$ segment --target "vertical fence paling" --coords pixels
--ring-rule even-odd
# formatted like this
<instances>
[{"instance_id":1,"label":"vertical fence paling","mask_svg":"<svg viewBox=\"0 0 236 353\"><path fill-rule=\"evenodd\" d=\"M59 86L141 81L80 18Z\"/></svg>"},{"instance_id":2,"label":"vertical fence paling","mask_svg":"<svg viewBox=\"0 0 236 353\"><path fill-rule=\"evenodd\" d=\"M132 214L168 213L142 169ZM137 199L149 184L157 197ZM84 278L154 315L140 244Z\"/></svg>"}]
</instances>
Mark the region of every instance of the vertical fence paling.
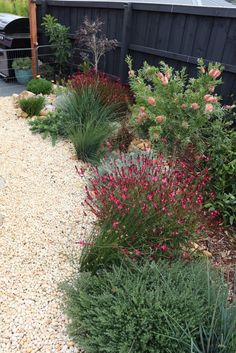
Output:
<instances>
[{"instance_id":1,"label":"vertical fence paling","mask_svg":"<svg viewBox=\"0 0 236 353\"><path fill-rule=\"evenodd\" d=\"M132 13L132 3L129 3L124 5L123 25L122 38L122 44L121 49L120 60L119 75L122 82L125 82L127 77L126 71L127 71L126 65L125 63L125 59L128 53L129 48L130 34L131 29Z\"/></svg>"}]
</instances>

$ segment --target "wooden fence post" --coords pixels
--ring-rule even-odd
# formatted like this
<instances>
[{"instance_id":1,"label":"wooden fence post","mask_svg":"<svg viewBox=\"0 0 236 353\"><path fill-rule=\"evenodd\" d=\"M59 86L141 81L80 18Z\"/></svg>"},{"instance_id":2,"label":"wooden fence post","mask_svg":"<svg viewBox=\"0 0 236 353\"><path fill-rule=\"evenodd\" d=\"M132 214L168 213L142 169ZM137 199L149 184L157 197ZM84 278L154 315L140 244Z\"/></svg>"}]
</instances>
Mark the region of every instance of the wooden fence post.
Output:
<instances>
[{"instance_id":1,"label":"wooden fence post","mask_svg":"<svg viewBox=\"0 0 236 353\"><path fill-rule=\"evenodd\" d=\"M35 0L29 0L29 12L30 32L31 49L32 57L32 69L33 77L36 78L37 72L37 61L36 48L38 44L37 41L37 28L36 9L36 5Z\"/></svg>"},{"instance_id":2,"label":"wooden fence post","mask_svg":"<svg viewBox=\"0 0 236 353\"><path fill-rule=\"evenodd\" d=\"M120 58L119 74L120 78L123 83L126 81L127 75L127 67L125 61L125 59L128 53L130 37L131 26L132 14L132 3L129 3L124 5L124 14L123 23L122 38L122 42Z\"/></svg>"}]
</instances>

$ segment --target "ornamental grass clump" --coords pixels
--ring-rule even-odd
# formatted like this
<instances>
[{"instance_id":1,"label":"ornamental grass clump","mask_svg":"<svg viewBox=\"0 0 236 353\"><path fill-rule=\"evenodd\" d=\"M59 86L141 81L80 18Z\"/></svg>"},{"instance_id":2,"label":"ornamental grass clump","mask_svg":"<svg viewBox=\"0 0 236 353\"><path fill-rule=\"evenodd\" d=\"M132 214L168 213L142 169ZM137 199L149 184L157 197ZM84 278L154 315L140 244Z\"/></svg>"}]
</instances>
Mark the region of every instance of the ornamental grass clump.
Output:
<instances>
[{"instance_id":1,"label":"ornamental grass clump","mask_svg":"<svg viewBox=\"0 0 236 353\"><path fill-rule=\"evenodd\" d=\"M234 353L236 345L236 305L235 301L231 304L227 301L229 285L220 274L205 263L168 262L161 260L156 263L147 261L138 264L134 262L112 267L111 271L101 271L98 276L90 273L81 273L73 278L70 282L64 285L64 308L69 319L68 332L79 347L88 353L129 353Z\"/></svg>"},{"instance_id":2,"label":"ornamental grass clump","mask_svg":"<svg viewBox=\"0 0 236 353\"><path fill-rule=\"evenodd\" d=\"M45 101L44 97L38 96L40 97L34 97L24 98L19 101L20 108L31 117L39 115L40 111L43 109Z\"/></svg>"},{"instance_id":3,"label":"ornamental grass clump","mask_svg":"<svg viewBox=\"0 0 236 353\"><path fill-rule=\"evenodd\" d=\"M132 156L121 154L120 158L122 165L116 159L111 161L110 172L106 173L95 168L93 170L94 175L86 189L87 196L85 203L90 210L97 218L96 223L97 227L89 240L90 246L85 246L81 260L81 266L82 270L96 271L100 266L108 266L114 262L119 262L124 255L133 258L147 257L152 260L156 260L161 256L172 257L189 249L191 242L205 236L205 217L202 205L204 200L203 189L210 179L206 170L200 174L188 168L183 162L176 160L171 160L167 163L163 157L156 159L144 154L135 157L135 163ZM212 213L212 217L216 214Z\"/></svg>"}]
</instances>

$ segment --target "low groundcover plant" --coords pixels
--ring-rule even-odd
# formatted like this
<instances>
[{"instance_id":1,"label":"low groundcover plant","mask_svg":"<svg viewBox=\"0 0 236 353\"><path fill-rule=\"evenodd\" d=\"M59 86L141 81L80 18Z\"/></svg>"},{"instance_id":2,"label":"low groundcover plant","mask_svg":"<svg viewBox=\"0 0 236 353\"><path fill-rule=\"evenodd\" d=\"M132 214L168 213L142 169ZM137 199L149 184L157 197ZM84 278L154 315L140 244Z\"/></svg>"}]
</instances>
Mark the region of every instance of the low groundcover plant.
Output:
<instances>
[{"instance_id":1,"label":"low groundcover plant","mask_svg":"<svg viewBox=\"0 0 236 353\"><path fill-rule=\"evenodd\" d=\"M102 271L96 276L86 273L82 273L76 276L68 283L64 285L64 307L69 319L68 331L79 347L89 353L138 353L233 353L236 346L236 303L228 304L228 284L224 282L222 276L205 263L198 263L168 262L161 260L156 263L147 261L142 264L131 263L120 266L112 267L111 271ZM226 316L230 321L225 321Z\"/></svg>"}]
</instances>

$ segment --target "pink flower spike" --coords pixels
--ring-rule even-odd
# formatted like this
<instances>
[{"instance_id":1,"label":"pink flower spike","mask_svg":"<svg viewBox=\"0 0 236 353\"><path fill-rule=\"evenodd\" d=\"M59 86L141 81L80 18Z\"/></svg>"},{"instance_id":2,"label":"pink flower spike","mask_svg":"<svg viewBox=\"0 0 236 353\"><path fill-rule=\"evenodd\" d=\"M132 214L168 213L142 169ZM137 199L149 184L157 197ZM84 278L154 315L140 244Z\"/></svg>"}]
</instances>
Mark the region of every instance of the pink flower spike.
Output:
<instances>
[{"instance_id":1,"label":"pink flower spike","mask_svg":"<svg viewBox=\"0 0 236 353\"><path fill-rule=\"evenodd\" d=\"M168 248L166 244L164 244L161 246L161 250L164 252L166 252Z\"/></svg>"},{"instance_id":2,"label":"pink flower spike","mask_svg":"<svg viewBox=\"0 0 236 353\"><path fill-rule=\"evenodd\" d=\"M117 229L120 222L118 221L113 221L112 224L113 229Z\"/></svg>"},{"instance_id":3,"label":"pink flower spike","mask_svg":"<svg viewBox=\"0 0 236 353\"><path fill-rule=\"evenodd\" d=\"M157 105L156 104L156 99L152 97L148 97L147 101L148 103L149 104L153 106Z\"/></svg>"}]
</instances>

